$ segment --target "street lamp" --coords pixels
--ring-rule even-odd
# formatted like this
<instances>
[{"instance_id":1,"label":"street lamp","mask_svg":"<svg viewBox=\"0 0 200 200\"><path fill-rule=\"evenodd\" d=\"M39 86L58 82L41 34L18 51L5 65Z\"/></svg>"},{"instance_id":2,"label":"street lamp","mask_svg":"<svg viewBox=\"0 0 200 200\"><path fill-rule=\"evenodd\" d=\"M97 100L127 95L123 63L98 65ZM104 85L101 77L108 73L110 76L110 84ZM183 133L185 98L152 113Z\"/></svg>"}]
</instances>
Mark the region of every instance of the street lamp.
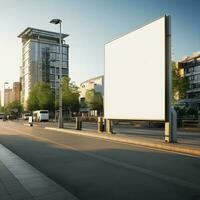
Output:
<instances>
[{"instance_id":1,"label":"street lamp","mask_svg":"<svg viewBox=\"0 0 200 200\"><path fill-rule=\"evenodd\" d=\"M54 108L55 112L55 123L56 121L56 99L57 101L56 94L56 69L55 62L56 64L56 59L52 59L49 61L54 62L55 71L54 72L54 91L55 95L54 93L54 98L55 104L54 102L55 110ZM56 54L56 53L55 52L55 54Z\"/></svg>"},{"instance_id":2,"label":"street lamp","mask_svg":"<svg viewBox=\"0 0 200 200\"><path fill-rule=\"evenodd\" d=\"M59 41L60 45L59 54L59 59L60 63L59 68L59 115L58 124L58 128L63 128L63 124L62 111L62 82L61 84L62 78L62 41L61 26L62 20L58 19L53 19L49 22L56 25L59 24L60 26L60 32ZM56 73L56 69L55 67L55 71Z\"/></svg>"}]
</instances>

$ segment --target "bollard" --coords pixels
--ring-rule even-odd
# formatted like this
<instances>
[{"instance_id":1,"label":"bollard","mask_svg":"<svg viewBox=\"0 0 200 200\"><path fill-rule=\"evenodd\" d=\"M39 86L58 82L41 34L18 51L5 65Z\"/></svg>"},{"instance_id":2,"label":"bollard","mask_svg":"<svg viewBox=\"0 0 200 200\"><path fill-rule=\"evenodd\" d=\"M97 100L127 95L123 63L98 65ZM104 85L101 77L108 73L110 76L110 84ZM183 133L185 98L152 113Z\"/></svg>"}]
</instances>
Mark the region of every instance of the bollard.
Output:
<instances>
[{"instance_id":1,"label":"bollard","mask_svg":"<svg viewBox=\"0 0 200 200\"><path fill-rule=\"evenodd\" d=\"M106 119L104 117L103 122L103 126L105 132L106 130Z\"/></svg>"},{"instance_id":2,"label":"bollard","mask_svg":"<svg viewBox=\"0 0 200 200\"><path fill-rule=\"evenodd\" d=\"M106 132L112 134L113 134L112 120L111 119L107 119L106 122Z\"/></svg>"},{"instance_id":3,"label":"bollard","mask_svg":"<svg viewBox=\"0 0 200 200\"><path fill-rule=\"evenodd\" d=\"M82 130L82 124L81 117L76 117L76 130Z\"/></svg>"},{"instance_id":4,"label":"bollard","mask_svg":"<svg viewBox=\"0 0 200 200\"><path fill-rule=\"evenodd\" d=\"M29 126L33 126L33 117L31 116L30 115L28 120Z\"/></svg>"},{"instance_id":5,"label":"bollard","mask_svg":"<svg viewBox=\"0 0 200 200\"><path fill-rule=\"evenodd\" d=\"M103 117L98 117L98 132L100 132L100 133L104 131L104 128Z\"/></svg>"}]
</instances>

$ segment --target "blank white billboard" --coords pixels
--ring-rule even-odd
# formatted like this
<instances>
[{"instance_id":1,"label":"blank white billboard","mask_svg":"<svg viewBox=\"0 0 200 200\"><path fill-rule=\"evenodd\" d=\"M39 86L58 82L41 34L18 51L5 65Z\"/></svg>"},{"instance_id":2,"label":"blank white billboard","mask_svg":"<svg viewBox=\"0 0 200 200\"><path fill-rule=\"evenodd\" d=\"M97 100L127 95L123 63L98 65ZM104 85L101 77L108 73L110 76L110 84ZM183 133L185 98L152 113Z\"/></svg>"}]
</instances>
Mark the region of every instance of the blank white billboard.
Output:
<instances>
[{"instance_id":1,"label":"blank white billboard","mask_svg":"<svg viewBox=\"0 0 200 200\"><path fill-rule=\"evenodd\" d=\"M105 45L105 80L104 91L105 89L104 98L104 117L108 119L124 119L147 120L158 120L165 121L165 16L137 30L127 34Z\"/></svg>"}]
</instances>

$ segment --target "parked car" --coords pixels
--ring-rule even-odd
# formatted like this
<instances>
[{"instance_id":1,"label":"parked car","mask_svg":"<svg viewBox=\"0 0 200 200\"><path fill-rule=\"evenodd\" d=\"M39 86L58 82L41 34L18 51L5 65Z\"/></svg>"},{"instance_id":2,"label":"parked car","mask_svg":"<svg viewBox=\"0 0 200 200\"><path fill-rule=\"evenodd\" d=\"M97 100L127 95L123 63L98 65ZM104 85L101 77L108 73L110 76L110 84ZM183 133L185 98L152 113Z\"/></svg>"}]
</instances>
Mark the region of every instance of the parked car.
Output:
<instances>
[{"instance_id":1,"label":"parked car","mask_svg":"<svg viewBox=\"0 0 200 200\"><path fill-rule=\"evenodd\" d=\"M31 115L32 117L31 113L24 113L22 118L25 120L28 120Z\"/></svg>"},{"instance_id":2,"label":"parked car","mask_svg":"<svg viewBox=\"0 0 200 200\"><path fill-rule=\"evenodd\" d=\"M1 112L0 115L0 119L3 119L4 117L4 113Z\"/></svg>"}]
</instances>

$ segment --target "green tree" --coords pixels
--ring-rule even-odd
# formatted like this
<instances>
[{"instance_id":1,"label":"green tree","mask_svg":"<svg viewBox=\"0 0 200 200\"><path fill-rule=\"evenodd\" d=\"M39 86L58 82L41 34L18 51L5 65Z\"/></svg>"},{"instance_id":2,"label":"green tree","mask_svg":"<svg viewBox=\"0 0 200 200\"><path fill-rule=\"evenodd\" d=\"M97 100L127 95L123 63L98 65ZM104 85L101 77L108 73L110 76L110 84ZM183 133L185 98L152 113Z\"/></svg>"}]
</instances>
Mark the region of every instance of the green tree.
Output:
<instances>
[{"instance_id":1,"label":"green tree","mask_svg":"<svg viewBox=\"0 0 200 200\"><path fill-rule=\"evenodd\" d=\"M101 93L100 92L96 92L93 88L92 90L88 90L86 91L85 100L86 103L91 110L97 110L99 114L100 113L103 111L103 98Z\"/></svg>"},{"instance_id":2,"label":"green tree","mask_svg":"<svg viewBox=\"0 0 200 200\"><path fill-rule=\"evenodd\" d=\"M63 109L69 111L74 112L78 112L79 110L79 95L78 88L75 84L70 82L70 78L66 77L63 77L62 80L62 95L63 105Z\"/></svg>"},{"instance_id":3,"label":"green tree","mask_svg":"<svg viewBox=\"0 0 200 200\"><path fill-rule=\"evenodd\" d=\"M188 77L183 76L181 75L179 70L176 66L176 63L174 62L172 62L172 85L173 97L173 101L174 103L181 99L183 99L185 96L186 91L189 89L189 81Z\"/></svg>"},{"instance_id":4,"label":"green tree","mask_svg":"<svg viewBox=\"0 0 200 200\"><path fill-rule=\"evenodd\" d=\"M53 111L55 107L54 104L54 94L49 84L43 82L39 82L35 84L29 95L28 101L27 102L28 110L32 111L36 110L40 110L44 109L46 110Z\"/></svg>"},{"instance_id":5,"label":"green tree","mask_svg":"<svg viewBox=\"0 0 200 200\"><path fill-rule=\"evenodd\" d=\"M4 112L4 107L2 106L0 106L0 112Z\"/></svg>"},{"instance_id":6,"label":"green tree","mask_svg":"<svg viewBox=\"0 0 200 200\"><path fill-rule=\"evenodd\" d=\"M15 101L13 102L8 104L6 108L6 113L12 115L16 116L14 117L19 117L20 115L23 111L23 107L20 103L19 101Z\"/></svg>"}]
</instances>

